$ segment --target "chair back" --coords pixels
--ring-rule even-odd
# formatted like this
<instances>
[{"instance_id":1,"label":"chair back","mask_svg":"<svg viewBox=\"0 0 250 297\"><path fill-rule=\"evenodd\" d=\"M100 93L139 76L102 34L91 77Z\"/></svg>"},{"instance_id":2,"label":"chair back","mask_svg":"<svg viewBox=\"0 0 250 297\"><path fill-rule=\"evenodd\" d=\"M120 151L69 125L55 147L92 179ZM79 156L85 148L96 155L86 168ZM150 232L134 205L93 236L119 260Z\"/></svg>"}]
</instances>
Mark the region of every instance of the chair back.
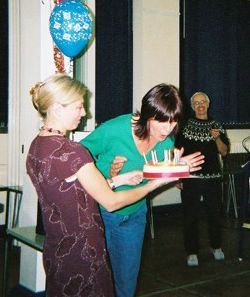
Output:
<instances>
[{"instance_id":1,"label":"chair back","mask_svg":"<svg viewBox=\"0 0 250 297\"><path fill-rule=\"evenodd\" d=\"M240 173L242 169L242 165L243 165L247 162L248 158L248 154L246 153L230 153L228 154L222 158L223 162L223 173L225 174L223 175Z\"/></svg>"},{"instance_id":2,"label":"chair back","mask_svg":"<svg viewBox=\"0 0 250 297\"><path fill-rule=\"evenodd\" d=\"M248 154L250 154L250 136L249 136L245 138L244 138L242 142L242 145L244 149L245 149Z\"/></svg>"}]
</instances>

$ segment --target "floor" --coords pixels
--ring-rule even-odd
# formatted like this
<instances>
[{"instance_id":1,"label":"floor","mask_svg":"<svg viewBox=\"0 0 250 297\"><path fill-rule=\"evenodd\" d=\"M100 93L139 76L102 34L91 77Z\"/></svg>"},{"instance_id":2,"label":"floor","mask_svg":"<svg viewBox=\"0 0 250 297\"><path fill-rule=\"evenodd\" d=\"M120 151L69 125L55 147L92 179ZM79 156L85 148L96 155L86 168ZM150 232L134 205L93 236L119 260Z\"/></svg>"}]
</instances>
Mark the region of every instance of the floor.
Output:
<instances>
[{"instance_id":1,"label":"floor","mask_svg":"<svg viewBox=\"0 0 250 297\"><path fill-rule=\"evenodd\" d=\"M239 261L237 256L238 242L238 221L233 217L233 213L229 215L222 213L223 231L224 240L223 244L226 260L221 262L216 262L210 253L206 227L205 217L202 215L200 228L201 238L201 249L199 257L200 266L195 268L186 267L185 256L182 241L182 219L180 207L174 208L159 207L154 210L155 239L151 239L150 231L147 227L143 252L141 269L139 277L136 297L149 297L153 296L162 297L250 297L250 248L246 252L246 256L242 262ZM42 296L32 294L18 287L19 251L16 247L11 249L9 280L9 292L8 297L25 297ZM3 263L3 246L1 240L0 245L0 263ZM250 247L250 233L246 238L245 245ZM0 272L2 277L2 264ZM0 288L2 287L1 280L0 281Z\"/></svg>"},{"instance_id":2,"label":"floor","mask_svg":"<svg viewBox=\"0 0 250 297\"><path fill-rule=\"evenodd\" d=\"M183 246L182 235L182 220L181 211L177 211L173 212L159 212L154 214L155 228L155 239L151 239L149 231L147 232L143 251L141 270L138 282L137 297L147 297L151 296L164 297L250 297L250 257L250 248L245 253L245 258L241 263L238 259L238 221L231 216L227 216L222 213L223 231L223 249L225 253L225 261L219 262L215 261L210 252L205 217L202 217L200 226L201 242L201 248L199 256L199 267L191 268L186 266L186 257ZM250 246L250 231L249 233L249 240L247 235L244 245Z\"/></svg>"}]
</instances>

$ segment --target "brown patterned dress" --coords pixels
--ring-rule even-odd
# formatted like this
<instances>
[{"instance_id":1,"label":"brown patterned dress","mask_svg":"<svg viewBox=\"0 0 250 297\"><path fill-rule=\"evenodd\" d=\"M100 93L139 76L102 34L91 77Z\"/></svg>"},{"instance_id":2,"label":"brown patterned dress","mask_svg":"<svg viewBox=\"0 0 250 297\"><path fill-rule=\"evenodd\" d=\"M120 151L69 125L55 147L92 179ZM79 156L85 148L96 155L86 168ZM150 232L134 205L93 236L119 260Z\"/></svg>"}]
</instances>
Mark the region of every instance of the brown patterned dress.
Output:
<instances>
[{"instance_id":1,"label":"brown patterned dress","mask_svg":"<svg viewBox=\"0 0 250 297\"><path fill-rule=\"evenodd\" d=\"M81 145L71 141L61 136L38 136L33 140L28 154L26 163L27 171L36 189L41 207L42 211L44 227L46 234L43 256L44 267L46 274L46 296L51 297L62 297L66 296L83 297L110 297L114 296L114 292L110 268L106 250L103 226L96 201L86 192L77 179L65 180L69 177L73 176L82 166L93 161L87 150Z\"/></svg>"}]
</instances>

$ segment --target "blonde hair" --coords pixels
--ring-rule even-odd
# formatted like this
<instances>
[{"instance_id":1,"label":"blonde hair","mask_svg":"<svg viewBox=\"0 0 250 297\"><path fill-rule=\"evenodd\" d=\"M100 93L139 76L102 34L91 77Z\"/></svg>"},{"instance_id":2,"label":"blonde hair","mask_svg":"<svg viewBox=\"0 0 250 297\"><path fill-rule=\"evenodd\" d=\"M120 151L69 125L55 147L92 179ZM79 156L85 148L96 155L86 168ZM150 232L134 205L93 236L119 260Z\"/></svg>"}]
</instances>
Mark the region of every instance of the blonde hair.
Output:
<instances>
[{"instance_id":1,"label":"blonde hair","mask_svg":"<svg viewBox=\"0 0 250 297\"><path fill-rule=\"evenodd\" d=\"M70 104L78 100L79 100L79 96L84 96L86 92L86 87L80 82L65 74L58 73L51 76L42 82L39 82L32 86L30 90L30 94L32 97L32 101L35 108L43 118L46 118L47 113L48 109L53 103L57 102L64 105Z\"/></svg>"}]
</instances>

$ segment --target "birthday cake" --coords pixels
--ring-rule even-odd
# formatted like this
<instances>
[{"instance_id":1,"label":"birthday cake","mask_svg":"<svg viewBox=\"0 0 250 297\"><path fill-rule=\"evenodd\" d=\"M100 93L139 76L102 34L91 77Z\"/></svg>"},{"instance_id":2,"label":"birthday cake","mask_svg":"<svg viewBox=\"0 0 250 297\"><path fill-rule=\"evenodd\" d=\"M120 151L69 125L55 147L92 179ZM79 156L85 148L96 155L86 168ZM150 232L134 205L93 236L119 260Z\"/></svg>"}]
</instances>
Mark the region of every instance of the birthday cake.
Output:
<instances>
[{"instance_id":1,"label":"birthday cake","mask_svg":"<svg viewBox=\"0 0 250 297\"><path fill-rule=\"evenodd\" d=\"M152 152L152 161L146 161L145 165L144 163L143 174L144 178L149 179L168 177L175 177L180 178L187 177L190 175L189 171L189 167L187 163L181 160L180 161L179 152L175 150L174 155L172 159L171 156L169 152L165 153L165 157L163 161L158 162L156 154L156 152Z\"/></svg>"},{"instance_id":2,"label":"birthday cake","mask_svg":"<svg viewBox=\"0 0 250 297\"><path fill-rule=\"evenodd\" d=\"M145 164L143 170L143 174L144 178L150 179L154 178L171 177L185 177L189 176L189 167L185 162L181 162L177 164L169 163L162 161L164 162L159 162L155 164L154 164L150 161L149 163Z\"/></svg>"}]
</instances>

